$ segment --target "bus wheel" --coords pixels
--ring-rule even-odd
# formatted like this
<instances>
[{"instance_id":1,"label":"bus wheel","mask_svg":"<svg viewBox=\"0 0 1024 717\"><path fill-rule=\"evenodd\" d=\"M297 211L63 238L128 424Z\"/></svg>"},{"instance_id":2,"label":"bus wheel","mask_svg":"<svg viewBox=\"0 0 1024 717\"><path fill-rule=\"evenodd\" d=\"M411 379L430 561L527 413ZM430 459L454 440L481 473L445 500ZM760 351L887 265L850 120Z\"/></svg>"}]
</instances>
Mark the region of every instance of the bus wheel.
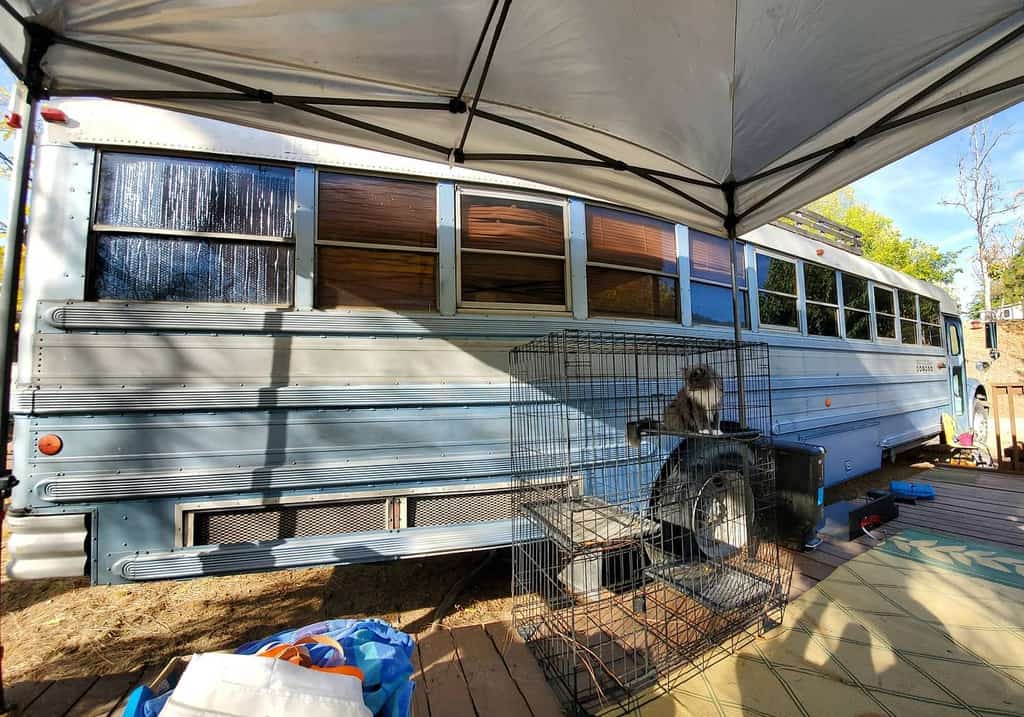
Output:
<instances>
[{"instance_id":1,"label":"bus wheel","mask_svg":"<svg viewBox=\"0 0 1024 717\"><path fill-rule=\"evenodd\" d=\"M986 444L988 436L989 412L989 403L982 395L976 395L974 398L972 413L973 417L971 429L973 430L975 444Z\"/></svg>"}]
</instances>

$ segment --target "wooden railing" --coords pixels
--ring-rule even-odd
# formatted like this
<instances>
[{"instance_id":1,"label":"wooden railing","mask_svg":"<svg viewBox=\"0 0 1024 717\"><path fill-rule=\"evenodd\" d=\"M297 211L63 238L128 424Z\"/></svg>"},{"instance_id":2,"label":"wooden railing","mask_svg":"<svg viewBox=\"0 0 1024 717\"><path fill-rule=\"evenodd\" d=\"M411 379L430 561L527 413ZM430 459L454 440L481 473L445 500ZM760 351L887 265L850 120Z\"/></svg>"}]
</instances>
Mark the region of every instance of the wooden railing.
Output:
<instances>
[{"instance_id":1,"label":"wooden railing","mask_svg":"<svg viewBox=\"0 0 1024 717\"><path fill-rule=\"evenodd\" d=\"M989 394L996 451L994 457L1000 470L1024 471L1024 447L1018 440L1018 435L1024 436L1024 430L1020 430L1017 421L1024 418L1024 384L991 384Z\"/></svg>"}]
</instances>

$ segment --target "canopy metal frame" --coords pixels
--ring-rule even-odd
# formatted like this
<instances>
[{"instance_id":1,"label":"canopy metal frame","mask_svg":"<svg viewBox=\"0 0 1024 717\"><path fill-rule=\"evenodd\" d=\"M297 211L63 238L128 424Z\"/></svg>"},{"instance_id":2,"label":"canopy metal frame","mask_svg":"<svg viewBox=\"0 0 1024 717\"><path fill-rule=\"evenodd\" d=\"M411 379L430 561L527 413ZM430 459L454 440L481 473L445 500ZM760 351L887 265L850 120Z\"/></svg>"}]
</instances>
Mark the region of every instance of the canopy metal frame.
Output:
<instances>
[{"instance_id":1,"label":"canopy metal frame","mask_svg":"<svg viewBox=\"0 0 1024 717\"><path fill-rule=\"evenodd\" d=\"M0 0L0 8L23 27L27 47L23 64L3 51L0 56L28 90L26 116L31 116L35 102L52 96L41 64L50 46L63 45L211 85L210 91L119 90L99 87L59 89L53 94L62 97L86 97L132 101L255 102L280 105L395 140L433 153L453 164L471 164L475 162L546 163L592 167L633 174L718 218L729 240L735 242L739 223L776 197L807 180L852 147L881 134L1024 84L1024 74L905 115L940 89L986 59L1024 36L1024 26L1018 27L947 72L859 132L827 146L744 177L730 177L723 181L634 165L551 132L478 107L512 0L492 0L458 91L453 96L419 101L295 95L284 95L184 67L72 38L20 15L7 0ZM450 147L325 108L380 108L401 111L443 112L468 115L458 144ZM464 150L476 117L537 137L582 155L499 153L471 153ZM0 388L0 425L7 427L10 418L9 399L16 293L10 290L20 282L20 262L5 261L4 283L0 290L0 306L8 307L6 340L0 351L3 355L5 380ZM736 190L748 183L801 167L805 168L753 204L737 213ZM29 171L16 192L15 216L9 236L10 258L20 257L24 242L24 214ZM697 198L679 184L721 190L726 210L722 211ZM732 262L733 316L736 341L742 338L734 251ZM465 95L489 33L490 38L470 104ZM30 121L23 134L31 141L34 130Z\"/></svg>"},{"instance_id":2,"label":"canopy metal frame","mask_svg":"<svg viewBox=\"0 0 1024 717\"><path fill-rule=\"evenodd\" d=\"M217 76L69 37L20 15L7 0L0 0L0 11L8 13L24 30L27 48L21 61L0 47L0 57L28 90L22 115L25 119L18 154L21 167L15 167L12 213L0 295L0 333L3 379L0 388L0 425L5 436L10 422L10 390L22 253L24 249L31 155L35 130L35 105L52 95L42 66L48 48L63 45L210 85L209 91L118 90L99 87L59 89L53 93L62 97L88 97L131 101L248 102L275 104L372 133L425 150L458 165L488 162L565 164L630 173L719 219L729 241L736 242L738 223L781 194L806 181L851 148L884 133L1024 84L1024 74L913 112L909 112L970 69L1024 36L1024 26L1017 28L964 61L860 131L840 141L746 176L716 180L691 169L694 176L637 166L551 132L479 107L486 81L512 0L492 0L459 90L452 96L421 100L382 100L361 98L282 95ZM348 107L467 114L458 145L451 147L352 117L334 109ZM475 119L491 122L543 139L579 155L465 152L465 148ZM801 171L755 203L737 213L736 190L754 181L802 167ZM731 261L734 331L738 345L742 331L735 250ZM698 187L721 190L726 208L724 212L695 197L685 187ZM471 102L466 102L466 93L489 34L490 38ZM5 466L1 488L9 489L14 478ZM0 707L4 697L0 686Z\"/></svg>"},{"instance_id":3,"label":"canopy metal frame","mask_svg":"<svg viewBox=\"0 0 1024 717\"><path fill-rule=\"evenodd\" d=\"M20 15L7 0L0 0L0 8L24 28L27 46L23 66L5 51L1 58L28 89L28 115L36 101L52 96L41 64L49 47L63 45L211 85L210 91L117 90L99 87L59 89L54 94L61 97L87 97L130 101L255 102L280 105L417 147L457 165L477 162L548 163L592 167L633 174L718 218L729 240L735 243L739 223L776 197L808 179L851 148L880 134L1024 84L1024 74L909 114L905 114L965 72L1024 36L1024 26L1018 27L947 72L859 132L843 140L744 177L730 177L723 181L637 166L551 132L478 107L512 0L492 0L458 91L452 96L420 101L285 95L184 67L72 38ZM381 108L402 111L445 112L468 115L457 146L449 147L325 108ZM530 134L582 155L498 153L469 153L464 150L475 118ZM800 167L804 169L752 205L737 213L736 190L748 183ZM7 380L0 389L0 426L9 424L9 381L15 311L9 310L6 344L1 348ZM726 208L724 212L698 199L678 184L721 190ZM24 239L24 201L19 201L9 240L14 254L20 256ZM0 289L0 306L15 306L7 295L19 281L20 264L15 263ZM733 316L736 341L742 339L734 251L732 261ZM490 39L470 104L465 95L489 33ZM19 200L27 196L27 171L24 192L18 191Z\"/></svg>"}]
</instances>

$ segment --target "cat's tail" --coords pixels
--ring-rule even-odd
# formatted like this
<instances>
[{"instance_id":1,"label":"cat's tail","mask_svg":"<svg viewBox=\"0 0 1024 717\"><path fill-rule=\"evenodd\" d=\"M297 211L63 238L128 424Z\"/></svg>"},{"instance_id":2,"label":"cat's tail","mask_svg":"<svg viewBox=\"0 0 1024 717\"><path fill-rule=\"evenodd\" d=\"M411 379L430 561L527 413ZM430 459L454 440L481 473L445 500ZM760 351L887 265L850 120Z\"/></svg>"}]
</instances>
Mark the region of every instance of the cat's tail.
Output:
<instances>
[{"instance_id":1,"label":"cat's tail","mask_svg":"<svg viewBox=\"0 0 1024 717\"><path fill-rule=\"evenodd\" d=\"M663 427L663 422L652 419L644 419L637 421L631 421L626 424L626 433L627 443L634 448L640 448L642 441L642 431L660 431Z\"/></svg>"}]
</instances>

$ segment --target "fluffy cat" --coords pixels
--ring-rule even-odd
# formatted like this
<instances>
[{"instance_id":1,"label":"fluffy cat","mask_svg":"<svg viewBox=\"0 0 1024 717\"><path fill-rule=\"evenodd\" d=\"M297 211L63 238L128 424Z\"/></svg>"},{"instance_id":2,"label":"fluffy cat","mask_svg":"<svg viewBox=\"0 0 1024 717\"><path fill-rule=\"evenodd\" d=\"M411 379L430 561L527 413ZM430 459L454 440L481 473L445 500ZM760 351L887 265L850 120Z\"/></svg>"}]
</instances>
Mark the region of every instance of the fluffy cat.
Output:
<instances>
[{"instance_id":1,"label":"fluffy cat","mask_svg":"<svg viewBox=\"0 0 1024 717\"><path fill-rule=\"evenodd\" d=\"M724 391L722 378L710 366L701 365L685 369L683 373L684 385L665 409L662 421L656 421L649 419L627 424L627 441L633 447L641 447L641 430L663 430L678 433L720 432L720 413Z\"/></svg>"}]
</instances>

